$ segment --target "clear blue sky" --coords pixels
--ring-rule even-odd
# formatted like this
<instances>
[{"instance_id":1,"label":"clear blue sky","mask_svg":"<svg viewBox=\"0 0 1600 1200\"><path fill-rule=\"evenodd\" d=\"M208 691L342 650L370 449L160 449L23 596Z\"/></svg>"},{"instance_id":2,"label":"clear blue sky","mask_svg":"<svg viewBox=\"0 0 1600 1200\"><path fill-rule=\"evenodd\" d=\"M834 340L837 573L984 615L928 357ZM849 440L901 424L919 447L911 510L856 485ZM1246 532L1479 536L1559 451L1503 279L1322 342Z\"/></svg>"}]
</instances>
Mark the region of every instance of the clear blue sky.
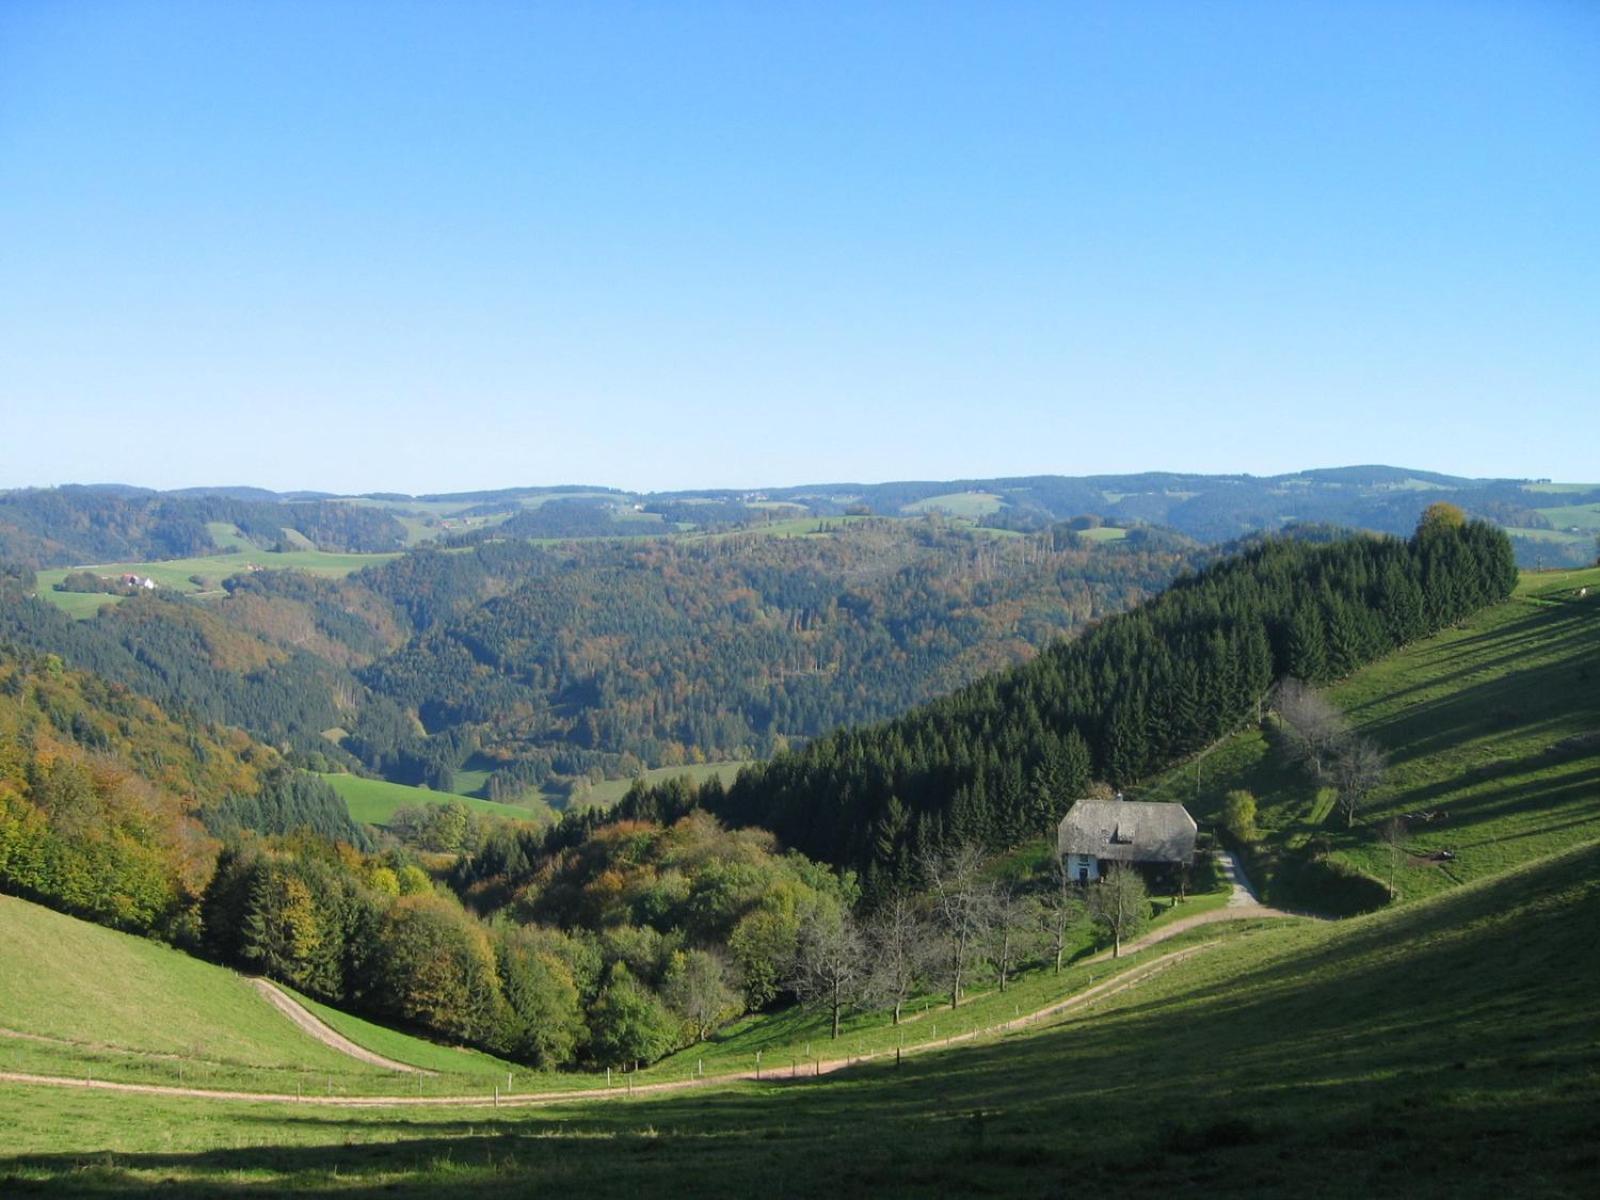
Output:
<instances>
[{"instance_id":1,"label":"clear blue sky","mask_svg":"<svg viewBox=\"0 0 1600 1200\"><path fill-rule=\"evenodd\" d=\"M80 480L424 491L584 480L637 488L1164 469L1269 472L1376 460L1474 475L1600 476L1600 3L1527 0L969 4L202 2L8 0L0 6L0 487Z\"/></svg>"}]
</instances>

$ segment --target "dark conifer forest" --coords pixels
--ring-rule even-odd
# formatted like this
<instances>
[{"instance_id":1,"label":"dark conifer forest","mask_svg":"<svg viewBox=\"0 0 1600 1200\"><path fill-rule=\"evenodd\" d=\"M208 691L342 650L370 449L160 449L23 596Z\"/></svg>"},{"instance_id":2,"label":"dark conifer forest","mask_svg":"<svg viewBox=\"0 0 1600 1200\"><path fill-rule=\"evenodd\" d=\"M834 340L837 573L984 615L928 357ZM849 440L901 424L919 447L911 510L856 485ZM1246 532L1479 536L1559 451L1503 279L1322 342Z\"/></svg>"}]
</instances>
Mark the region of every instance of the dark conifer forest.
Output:
<instances>
[{"instance_id":1,"label":"dark conifer forest","mask_svg":"<svg viewBox=\"0 0 1600 1200\"><path fill-rule=\"evenodd\" d=\"M1183 579L1135 612L1108 618L1077 640L1057 643L1032 662L992 676L885 724L846 729L747 770L717 804L717 812L736 823L760 825L809 855L865 871L869 879L907 877L921 852L951 836L999 847L1044 831L1093 777L1123 787L1200 749L1253 718L1277 678L1328 681L1509 595L1518 577L1505 534L1483 523L1423 530L1409 541L1368 535L1329 542L1270 539Z\"/></svg>"}]
</instances>

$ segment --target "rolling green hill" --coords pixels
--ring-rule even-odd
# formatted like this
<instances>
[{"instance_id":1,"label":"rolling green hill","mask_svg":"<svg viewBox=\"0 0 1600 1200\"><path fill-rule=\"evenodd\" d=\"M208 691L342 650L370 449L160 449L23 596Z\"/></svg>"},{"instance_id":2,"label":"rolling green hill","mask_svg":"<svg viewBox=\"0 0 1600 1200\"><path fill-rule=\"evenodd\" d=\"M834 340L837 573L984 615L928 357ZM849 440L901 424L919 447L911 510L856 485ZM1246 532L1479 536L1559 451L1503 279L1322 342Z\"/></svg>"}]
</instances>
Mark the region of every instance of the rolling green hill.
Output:
<instances>
[{"instance_id":1,"label":"rolling green hill","mask_svg":"<svg viewBox=\"0 0 1600 1200\"><path fill-rule=\"evenodd\" d=\"M1600 836L1600 569L1524 575L1514 598L1356 672L1327 691L1359 732L1377 741L1389 755L1388 780L1354 829L1345 828L1343 818L1316 803L1317 785L1277 749L1271 730L1250 729L1216 747L1200 764L1201 787L1196 793L1194 763L1176 768L1139 793L1143 798L1183 800L1202 821L1218 819L1224 795L1232 788L1250 789L1258 798L1263 839L1254 856L1270 897L1288 905L1320 907L1316 887L1273 875L1323 842L1332 861L1388 883L1390 852L1375 836L1381 821L1408 813L1434 812L1435 820L1410 822L1394 870L1401 899L1431 894Z\"/></svg>"},{"instance_id":2,"label":"rolling green hill","mask_svg":"<svg viewBox=\"0 0 1600 1200\"><path fill-rule=\"evenodd\" d=\"M360 1062L307 1036L272 1006L241 975L154 942L84 922L8 896L0 899L0 1070L139 1083L293 1093L298 1086L344 1095L396 1090L396 1073ZM507 1065L481 1053L440 1046L307 1004L340 1032L380 1054L442 1074L424 1081L404 1080L408 1086L442 1092L483 1091L482 1080L503 1078Z\"/></svg>"},{"instance_id":3,"label":"rolling green hill","mask_svg":"<svg viewBox=\"0 0 1600 1200\"><path fill-rule=\"evenodd\" d=\"M1054 1194L1055 1183L1124 1196L1575 1196L1589 1193L1600 1169L1593 1145L1593 1114L1600 1099L1594 923L1600 919L1600 848L1590 845L1401 909L1341 923L1284 922L1191 941L1192 956L1043 1030L1001 1036L905 1061L881 1060L803 1083L786 1077L534 1109L339 1109L86 1094L0 1084L0 1116L9 1131L0 1171L15 1191L62 1189L88 1195L159 1186L167 1195L201 1195L238 1184L340 1196L452 1194L491 1198L562 1189L609 1197L669 1190L732 1198L775 1188L794 1195Z\"/></svg>"}]
</instances>

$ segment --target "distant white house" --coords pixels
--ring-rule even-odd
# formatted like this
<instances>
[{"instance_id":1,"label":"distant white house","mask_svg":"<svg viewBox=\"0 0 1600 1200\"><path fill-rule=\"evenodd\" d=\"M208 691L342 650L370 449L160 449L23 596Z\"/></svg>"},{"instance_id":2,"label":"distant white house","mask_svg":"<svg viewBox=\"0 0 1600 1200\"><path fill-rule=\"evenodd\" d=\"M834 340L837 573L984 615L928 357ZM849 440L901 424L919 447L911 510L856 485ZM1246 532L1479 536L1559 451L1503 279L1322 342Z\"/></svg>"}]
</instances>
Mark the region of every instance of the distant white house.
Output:
<instances>
[{"instance_id":1,"label":"distant white house","mask_svg":"<svg viewBox=\"0 0 1600 1200\"><path fill-rule=\"evenodd\" d=\"M1083 799L1076 801L1058 826L1058 854L1064 859L1069 875L1081 882L1096 882L1111 862L1155 866L1189 865L1194 857L1198 825L1181 804L1116 800Z\"/></svg>"}]
</instances>

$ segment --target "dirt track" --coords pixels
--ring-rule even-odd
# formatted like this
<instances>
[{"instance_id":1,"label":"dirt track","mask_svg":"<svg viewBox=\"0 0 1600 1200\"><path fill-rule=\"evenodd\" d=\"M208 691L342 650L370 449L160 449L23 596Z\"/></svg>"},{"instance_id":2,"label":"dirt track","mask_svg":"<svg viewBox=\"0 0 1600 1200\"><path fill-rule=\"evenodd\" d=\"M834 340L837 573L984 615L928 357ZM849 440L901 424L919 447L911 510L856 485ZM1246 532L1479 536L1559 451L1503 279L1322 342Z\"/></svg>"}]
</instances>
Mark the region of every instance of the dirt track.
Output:
<instances>
[{"instance_id":1,"label":"dirt track","mask_svg":"<svg viewBox=\"0 0 1600 1200\"><path fill-rule=\"evenodd\" d=\"M269 1002L306 1034L330 1048L363 1062L386 1069L413 1074L432 1075L436 1073L383 1057L356 1044L327 1025L270 981L258 977L249 981Z\"/></svg>"},{"instance_id":2,"label":"dirt track","mask_svg":"<svg viewBox=\"0 0 1600 1200\"><path fill-rule=\"evenodd\" d=\"M413 1096L307 1096L122 1083L81 1078L0 1072L0 1082L184 1098L276 1104L306 1104L352 1108L397 1107L519 1107L571 1101L626 1099L632 1096L679 1091L720 1082L817 1078L864 1062L894 1058L894 1050L811 1063L801 1068L740 1071L693 1079L632 1086L478 1096L429 1097ZM991 1026L903 1048L901 1056L921 1054L1032 1025L1117 994L1174 965L1214 947L1215 941L1169 953L1029 1014ZM419 1070L373 1055L365 1060L414 1072ZM309 1021L322 1024L280 992L283 1002L295 1006ZM341 1036L322 1026L333 1038ZM371 1055L365 1050L358 1057Z\"/></svg>"}]
</instances>

